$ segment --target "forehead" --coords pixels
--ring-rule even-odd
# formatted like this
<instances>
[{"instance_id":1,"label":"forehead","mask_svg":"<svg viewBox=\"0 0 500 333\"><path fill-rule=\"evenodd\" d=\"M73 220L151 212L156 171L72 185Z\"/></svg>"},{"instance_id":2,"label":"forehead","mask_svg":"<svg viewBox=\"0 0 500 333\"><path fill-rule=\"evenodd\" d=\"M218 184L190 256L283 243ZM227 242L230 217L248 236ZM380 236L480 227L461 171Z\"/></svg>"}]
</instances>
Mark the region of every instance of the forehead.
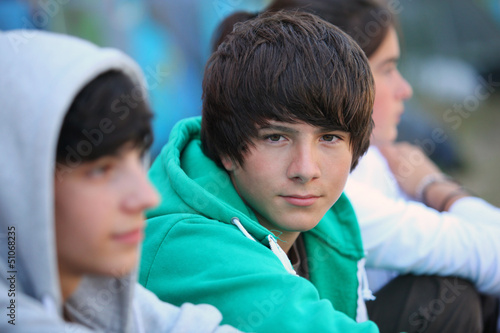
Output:
<instances>
[{"instance_id":1,"label":"forehead","mask_svg":"<svg viewBox=\"0 0 500 333\"><path fill-rule=\"evenodd\" d=\"M369 58L369 62L372 67L384 64L384 63L398 60L400 56L400 50L398 38L396 31L394 27L390 27L383 41L373 55Z\"/></svg>"}]
</instances>

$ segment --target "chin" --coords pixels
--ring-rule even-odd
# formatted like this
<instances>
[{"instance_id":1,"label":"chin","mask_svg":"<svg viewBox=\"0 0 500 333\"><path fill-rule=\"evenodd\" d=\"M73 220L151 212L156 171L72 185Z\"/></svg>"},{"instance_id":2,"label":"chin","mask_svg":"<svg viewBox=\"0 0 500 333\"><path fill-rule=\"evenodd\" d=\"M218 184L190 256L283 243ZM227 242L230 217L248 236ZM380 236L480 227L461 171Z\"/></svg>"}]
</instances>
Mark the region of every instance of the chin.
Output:
<instances>
[{"instance_id":1,"label":"chin","mask_svg":"<svg viewBox=\"0 0 500 333\"><path fill-rule=\"evenodd\" d=\"M132 268L117 268L113 270L108 272L108 274L104 274L111 277L120 278L121 278L128 275L132 272L135 267L135 266Z\"/></svg>"},{"instance_id":2,"label":"chin","mask_svg":"<svg viewBox=\"0 0 500 333\"><path fill-rule=\"evenodd\" d=\"M119 278L125 276L129 274L135 270L137 266L137 257L135 257L130 259L121 261L116 261L115 260L114 265L110 265L108 271L103 274L104 275L112 276L115 277Z\"/></svg>"},{"instance_id":3,"label":"chin","mask_svg":"<svg viewBox=\"0 0 500 333\"><path fill-rule=\"evenodd\" d=\"M377 146L381 146L389 144L393 144L396 140L397 139L398 131L396 130L390 130L392 131L387 131L381 135L374 134L371 140L371 144Z\"/></svg>"}]
</instances>

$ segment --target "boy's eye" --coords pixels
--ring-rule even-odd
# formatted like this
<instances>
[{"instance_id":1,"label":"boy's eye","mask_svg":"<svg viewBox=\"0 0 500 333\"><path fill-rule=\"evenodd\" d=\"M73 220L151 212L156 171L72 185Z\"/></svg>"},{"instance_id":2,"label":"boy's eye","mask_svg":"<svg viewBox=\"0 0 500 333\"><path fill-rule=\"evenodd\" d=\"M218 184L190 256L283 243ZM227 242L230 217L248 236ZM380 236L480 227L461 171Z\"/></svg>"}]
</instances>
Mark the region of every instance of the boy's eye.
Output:
<instances>
[{"instance_id":1,"label":"boy's eye","mask_svg":"<svg viewBox=\"0 0 500 333\"><path fill-rule=\"evenodd\" d=\"M281 135L277 134L272 134L267 137L270 141L276 142L281 140L280 139L283 137Z\"/></svg>"},{"instance_id":2,"label":"boy's eye","mask_svg":"<svg viewBox=\"0 0 500 333\"><path fill-rule=\"evenodd\" d=\"M98 165L92 168L88 171L88 176L93 177L100 177L104 176L110 172L112 170L113 166L111 163L107 163L107 164Z\"/></svg>"},{"instance_id":3,"label":"boy's eye","mask_svg":"<svg viewBox=\"0 0 500 333\"><path fill-rule=\"evenodd\" d=\"M383 72L388 75L393 73L396 69L397 68L388 68Z\"/></svg>"},{"instance_id":4,"label":"boy's eye","mask_svg":"<svg viewBox=\"0 0 500 333\"><path fill-rule=\"evenodd\" d=\"M322 138L324 141L333 141L339 138L335 135L331 134L326 134L328 135L323 135Z\"/></svg>"},{"instance_id":5,"label":"boy's eye","mask_svg":"<svg viewBox=\"0 0 500 333\"><path fill-rule=\"evenodd\" d=\"M392 64L388 64L383 70L383 73L388 74L394 73L393 72L398 70L397 64L395 63L390 63Z\"/></svg>"}]
</instances>

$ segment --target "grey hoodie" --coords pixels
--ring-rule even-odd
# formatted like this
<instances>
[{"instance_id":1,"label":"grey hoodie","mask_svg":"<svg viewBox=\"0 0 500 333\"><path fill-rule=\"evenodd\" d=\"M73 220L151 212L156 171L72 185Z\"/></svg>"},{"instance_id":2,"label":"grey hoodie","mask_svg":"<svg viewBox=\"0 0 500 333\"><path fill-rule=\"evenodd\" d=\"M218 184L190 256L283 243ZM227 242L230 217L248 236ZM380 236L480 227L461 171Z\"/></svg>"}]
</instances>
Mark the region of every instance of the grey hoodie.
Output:
<instances>
[{"instance_id":1,"label":"grey hoodie","mask_svg":"<svg viewBox=\"0 0 500 333\"><path fill-rule=\"evenodd\" d=\"M112 69L121 71L130 77L134 83L145 88L145 81L141 71L135 62L117 50L101 48L77 38L39 31L0 32L0 321L0 332L197 332L237 332L233 328L226 326L220 327L221 315L213 306L185 304L179 308L159 301L156 296L136 283L136 272L120 279L104 277L86 276L76 292L62 305L58 278L54 223L54 166L56 146L62 121L73 99L84 86L100 74ZM62 319L63 306L72 321L67 322Z\"/></svg>"}]
</instances>

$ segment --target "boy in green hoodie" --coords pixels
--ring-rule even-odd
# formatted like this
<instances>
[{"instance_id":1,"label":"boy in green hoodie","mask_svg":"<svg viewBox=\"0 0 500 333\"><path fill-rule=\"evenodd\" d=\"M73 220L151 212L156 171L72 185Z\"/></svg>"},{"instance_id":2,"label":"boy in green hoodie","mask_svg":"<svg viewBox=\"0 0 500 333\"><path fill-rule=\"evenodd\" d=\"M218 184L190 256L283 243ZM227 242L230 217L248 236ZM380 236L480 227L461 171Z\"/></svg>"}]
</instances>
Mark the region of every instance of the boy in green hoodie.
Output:
<instances>
[{"instance_id":1,"label":"boy in green hoodie","mask_svg":"<svg viewBox=\"0 0 500 333\"><path fill-rule=\"evenodd\" d=\"M152 166L150 176L165 200L149 213L139 281L163 299L176 305L186 301L213 304L223 313L224 321L244 331L271 332L378 332L376 326L367 320L363 299L371 296L364 282L364 255L357 221L349 202L342 193L348 175L368 146L372 126L371 115L374 93L373 79L363 52L352 39L335 27L313 15L295 12L264 14L253 20L238 25L208 61L203 84L203 117L184 120L173 129L168 145Z\"/></svg>"}]
</instances>

